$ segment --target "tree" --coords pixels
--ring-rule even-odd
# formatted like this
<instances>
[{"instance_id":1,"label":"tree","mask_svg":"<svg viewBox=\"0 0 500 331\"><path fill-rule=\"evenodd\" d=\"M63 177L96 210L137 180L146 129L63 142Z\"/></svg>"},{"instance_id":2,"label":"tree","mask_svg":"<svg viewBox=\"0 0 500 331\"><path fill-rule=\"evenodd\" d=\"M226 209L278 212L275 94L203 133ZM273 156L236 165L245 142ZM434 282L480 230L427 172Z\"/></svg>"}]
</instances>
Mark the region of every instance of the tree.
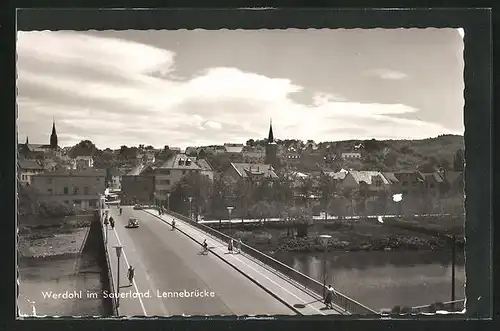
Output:
<instances>
[{"instance_id":1,"label":"tree","mask_svg":"<svg viewBox=\"0 0 500 331\"><path fill-rule=\"evenodd\" d=\"M82 140L77 144L70 149L69 154L70 157L74 158L78 156L94 156L98 150L96 146L89 140Z\"/></svg>"},{"instance_id":2,"label":"tree","mask_svg":"<svg viewBox=\"0 0 500 331\"><path fill-rule=\"evenodd\" d=\"M248 216L248 209L251 204L252 200L253 190L252 186L247 183L244 179L239 179L236 183L234 190L234 194L236 199L237 206L237 211L243 223L246 216Z\"/></svg>"},{"instance_id":3,"label":"tree","mask_svg":"<svg viewBox=\"0 0 500 331\"><path fill-rule=\"evenodd\" d=\"M306 237L308 234L308 228L312 221L312 212L310 208L298 207L292 207L288 212L288 216L291 220L292 224L296 231L296 235L299 237Z\"/></svg>"},{"instance_id":4,"label":"tree","mask_svg":"<svg viewBox=\"0 0 500 331\"><path fill-rule=\"evenodd\" d=\"M255 140L253 139L249 139L248 141L247 139L246 146L250 147L254 147L255 145Z\"/></svg>"},{"instance_id":5,"label":"tree","mask_svg":"<svg viewBox=\"0 0 500 331\"><path fill-rule=\"evenodd\" d=\"M204 159L206 157L206 153L204 149L201 149L198 154L198 158L200 159Z\"/></svg>"},{"instance_id":6,"label":"tree","mask_svg":"<svg viewBox=\"0 0 500 331\"><path fill-rule=\"evenodd\" d=\"M332 196L333 198L334 188L334 182L331 176L328 175L323 172L320 174L319 183L319 191L321 195L323 207L323 209L325 212L325 220L327 219L328 209Z\"/></svg>"},{"instance_id":7,"label":"tree","mask_svg":"<svg viewBox=\"0 0 500 331\"><path fill-rule=\"evenodd\" d=\"M192 211L194 211L195 219L197 219L200 213L205 214L210 212L210 199L212 192L212 183L207 177L198 173L189 173L180 180L175 186L171 195L171 205L174 210L185 213L189 211L189 204L185 202L188 197L192 197Z\"/></svg>"},{"instance_id":8,"label":"tree","mask_svg":"<svg viewBox=\"0 0 500 331\"><path fill-rule=\"evenodd\" d=\"M269 202L265 201L259 201L254 205L250 208L250 212L253 216L258 218L259 220L264 222L265 224L266 219L270 217L271 212L272 208Z\"/></svg>"}]
</instances>

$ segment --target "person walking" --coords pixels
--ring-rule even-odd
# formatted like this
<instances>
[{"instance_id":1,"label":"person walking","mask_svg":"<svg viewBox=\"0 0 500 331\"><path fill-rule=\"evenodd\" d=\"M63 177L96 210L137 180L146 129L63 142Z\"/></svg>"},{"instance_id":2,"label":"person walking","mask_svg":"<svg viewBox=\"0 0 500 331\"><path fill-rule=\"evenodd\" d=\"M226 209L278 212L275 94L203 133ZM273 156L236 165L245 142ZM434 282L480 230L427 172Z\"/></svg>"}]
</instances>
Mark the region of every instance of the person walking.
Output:
<instances>
[{"instance_id":1,"label":"person walking","mask_svg":"<svg viewBox=\"0 0 500 331\"><path fill-rule=\"evenodd\" d=\"M120 206L119 210L119 214L122 215L122 209Z\"/></svg>"},{"instance_id":2,"label":"person walking","mask_svg":"<svg viewBox=\"0 0 500 331\"><path fill-rule=\"evenodd\" d=\"M238 253L241 254L242 245L242 241L240 237L238 240Z\"/></svg>"},{"instance_id":3,"label":"person walking","mask_svg":"<svg viewBox=\"0 0 500 331\"><path fill-rule=\"evenodd\" d=\"M109 218L109 222L110 224L112 229L114 229L115 223L113 217L111 217Z\"/></svg>"},{"instance_id":4,"label":"person walking","mask_svg":"<svg viewBox=\"0 0 500 331\"><path fill-rule=\"evenodd\" d=\"M206 241L206 240L205 238L202 244L202 254L208 253L208 245Z\"/></svg>"},{"instance_id":5,"label":"person walking","mask_svg":"<svg viewBox=\"0 0 500 331\"><path fill-rule=\"evenodd\" d=\"M233 252L234 245L234 241L235 240L231 239L228 244L228 251L231 255Z\"/></svg>"},{"instance_id":6,"label":"person walking","mask_svg":"<svg viewBox=\"0 0 500 331\"><path fill-rule=\"evenodd\" d=\"M328 285L328 286L324 303L327 309L333 309L333 305L332 301L333 301L334 290L332 286L333 285Z\"/></svg>"},{"instance_id":7,"label":"person walking","mask_svg":"<svg viewBox=\"0 0 500 331\"><path fill-rule=\"evenodd\" d=\"M127 276L129 281L129 285L132 285L135 271L133 267L130 265L128 269Z\"/></svg>"}]
</instances>

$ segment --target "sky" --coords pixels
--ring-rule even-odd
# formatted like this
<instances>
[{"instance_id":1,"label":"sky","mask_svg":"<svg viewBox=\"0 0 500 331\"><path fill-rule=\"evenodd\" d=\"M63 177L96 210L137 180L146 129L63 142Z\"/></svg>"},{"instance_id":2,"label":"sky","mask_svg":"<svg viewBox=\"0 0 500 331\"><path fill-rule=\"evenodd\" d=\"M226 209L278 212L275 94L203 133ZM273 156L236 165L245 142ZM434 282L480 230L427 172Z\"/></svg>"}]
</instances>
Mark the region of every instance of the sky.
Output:
<instances>
[{"instance_id":1,"label":"sky","mask_svg":"<svg viewBox=\"0 0 500 331\"><path fill-rule=\"evenodd\" d=\"M317 142L356 139L420 139L445 134L464 134L463 29L445 29L332 29L242 30L56 31L42 31L18 32L17 51L18 98L18 140L23 143L28 135L30 143L48 144L53 120L55 120L60 146L71 146L85 139L93 141L100 149L143 144L161 148L166 145L180 147L230 143L244 143L249 139L264 139L267 135L271 118L275 139L312 139Z\"/></svg>"}]
</instances>

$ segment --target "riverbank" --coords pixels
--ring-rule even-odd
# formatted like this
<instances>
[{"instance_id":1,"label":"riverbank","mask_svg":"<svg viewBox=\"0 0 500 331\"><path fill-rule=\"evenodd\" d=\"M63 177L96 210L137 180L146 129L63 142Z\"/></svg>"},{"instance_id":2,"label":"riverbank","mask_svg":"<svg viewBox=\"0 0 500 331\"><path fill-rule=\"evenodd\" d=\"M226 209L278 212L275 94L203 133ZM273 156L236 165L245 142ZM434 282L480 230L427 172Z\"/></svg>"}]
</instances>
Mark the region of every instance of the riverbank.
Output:
<instances>
[{"instance_id":1,"label":"riverbank","mask_svg":"<svg viewBox=\"0 0 500 331\"><path fill-rule=\"evenodd\" d=\"M48 292L57 293L71 292L94 293L99 294L109 286L103 253L98 244L102 241L99 225L95 226L90 215L68 217L61 219L42 219L35 222L20 222L18 234L18 252L19 292L18 305L20 314L29 316L36 312L36 316L110 316L112 312L111 303L100 295L74 299L53 299L43 295Z\"/></svg>"},{"instance_id":2,"label":"riverbank","mask_svg":"<svg viewBox=\"0 0 500 331\"><path fill-rule=\"evenodd\" d=\"M284 228L258 227L250 228L246 226L232 229L224 228L220 230L233 238L241 238L244 243L266 253L285 252L296 252L311 253L324 251L324 247L319 239L319 235L326 234L332 237L329 241L328 247L330 251L410 251L424 250L435 251L451 247L451 236L456 235L456 246L458 250L463 249L465 241L463 235L461 220L443 220L442 222L429 220L417 222L413 221L390 220L383 223L370 219L348 220L316 223L309 227L307 236L301 238L291 235L290 230Z\"/></svg>"}]
</instances>

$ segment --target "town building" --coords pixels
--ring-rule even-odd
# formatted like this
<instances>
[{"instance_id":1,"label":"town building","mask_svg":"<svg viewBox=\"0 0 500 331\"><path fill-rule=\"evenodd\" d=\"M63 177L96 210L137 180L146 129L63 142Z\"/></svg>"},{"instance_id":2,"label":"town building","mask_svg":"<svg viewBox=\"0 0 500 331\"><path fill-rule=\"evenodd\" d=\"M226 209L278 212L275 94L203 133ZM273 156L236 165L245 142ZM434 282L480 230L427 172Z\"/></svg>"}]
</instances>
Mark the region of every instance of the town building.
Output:
<instances>
[{"instance_id":1,"label":"town building","mask_svg":"<svg viewBox=\"0 0 500 331\"><path fill-rule=\"evenodd\" d=\"M361 159L361 153L357 152L345 152L341 153L341 158L345 160L357 159Z\"/></svg>"},{"instance_id":2,"label":"town building","mask_svg":"<svg viewBox=\"0 0 500 331\"><path fill-rule=\"evenodd\" d=\"M410 194L411 195L419 195L423 193L424 183L424 179L420 173L416 171L407 171L403 172L395 172L394 175L398 180L400 184L401 188L401 193L404 195Z\"/></svg>"},{"instance_id":3,"label":"town building","mask_svg":"<svg viewBox=\"0 0 500 331\"><path fill-rule=\"evenodd\" d=\"M265 162L267 165L271 165L272 169L277 169L279 164L278 162L277 151L277 145L274 139L273 131L272 126L272 122L271 120L270 124L265 154Z\"/></svg>"},{"instance_id":4,"label":"town building","mask_svg":"<svg viewBox=\"0 0 500 331\"><path fill-rule=\"evenodd\" d=\"M81 170L89 168L93 168L93 164L94 164L92 156L76 156L72 161L75 170L76 169Z\"/></svg>"},{"instance_id":5,"label":"town building","mask_svg":"<svg viewBox=\"0 0 500 331\"><path fill-rule=\"evenodd\" d=\"M69 204L82 209L92 209L97 207L100 195L104 194L105 188L105 170L86 169L79 171L61 171L39 174L32 177L32 186L38 191L44 200L53 201Z\"/></svg>"},{"instance_id":6,"label":"town building","mask_svg":"<svg viewBox=\"0 0 500 331\"><path fill-rule=\"evenodd\" d=\"M215 179L214 178L214 171L213 167L207 159L199 159L196 161L197 165L201 168L200 174L206 176L211 180Z\"/></svg>"},{"instance_id":7,"label":"town building","mask_svg":"<svg viewBox=\"0 0 500 331\"><path fill-rule=\"evenodd\" d=\"M224 146L226 153L233 153L238 154L242 153L244 145L243 144L225 143Z\"/></svg>"},{"instance_id":8,"label":"town building","mask_svg":"<svg viewBox=\"0 0 500 331\"><path fill-rule=\"evenodd\" d=\"M155 178L151 166L148 164L140 164L121 177L121 201L123 205L142 204L153 204L155 196Z\"/></svg>"},{"instance_id":9,"label":"town building","mask_svg":"<svg viewBox=\"0 0 500 331\"><path fill-rule=\"evenodd\" d=\"M263 164L235 163L231 163L229 167L224 174L224 176L229 178L236 182L242 179L251 184L257 185L261 183L265 179L269 179L274 180L278 179L278 175L276 173L274 168L269 164Z\"/></svg>"},{"instance_id":10,"label":"town building","mask_svg":"<svg viewBox=\"0 0 500 331\"><path fill-rule=\"evenodd\" d=\"M19 173L18 180L20 184L25 186L31 184L32 176L45 172L45 168L42 162L38 160L28 159L19 159L18 162L18 169Z\"/></svg>"},{"instance_id":11,"label":"town building","mask_svg":"<svg viewBox=\"0 0 500 331\"><path fill-rule=\"evenodd\" d=\"M29 158L36 158L40 159L44 158L55 157L53 156L60 157L61 155L61 150L58 144L58 139L55 124L54 120L52 130L50 137L49 144L29 144L29 137L26 137L26 142L23 144L18 144L18 152L22 157Z\"/></svg>"}]
</instances>

